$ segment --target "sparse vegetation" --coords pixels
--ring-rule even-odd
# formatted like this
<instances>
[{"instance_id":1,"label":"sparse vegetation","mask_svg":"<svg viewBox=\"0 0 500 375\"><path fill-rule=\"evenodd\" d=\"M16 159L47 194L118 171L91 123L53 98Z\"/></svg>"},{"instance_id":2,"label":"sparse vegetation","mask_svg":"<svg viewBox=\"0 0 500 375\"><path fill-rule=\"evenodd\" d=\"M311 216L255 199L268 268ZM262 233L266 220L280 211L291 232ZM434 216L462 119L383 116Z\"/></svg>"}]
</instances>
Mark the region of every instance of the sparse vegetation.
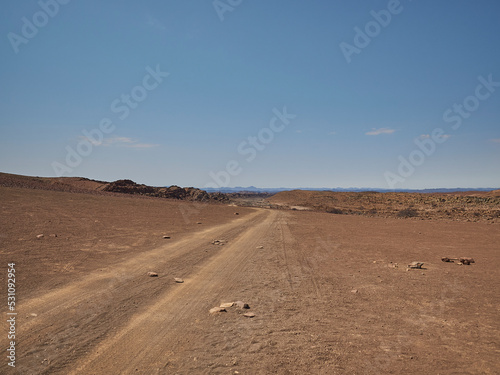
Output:
<instances>
[{"instance_id":1,"label":"sparse vegetation","mask_svg":"<svg viewBox=\"0 0 500 375\"><path fill-rule=\"evenodd\" d=\"M328 192L306 191L296 190L298 191L286 191L278 193L269 199L273 204L284 207L297 206L308 207L313 210L336 214L407 218L416 217L427 220L433 220L438 219L464 221L489 221L496 224L500 215L500 191L482 192L476 192L479 198L464 195L459 192L443 194L409 193L377 193L371 194L351 192ZM476 210L481 215L475 215Z\"/></svg>"},{"instance_id":2,"label":"sparse vegetation","mask_svg":"<svg viewBox=\"0 0 500 375\"><path fill-rule=\"evenodd\" d=\"M418 211L412 208L401 209L397 214L397 217L404 218L417 217L418 215Z\"/></svg>"}]
</instances>

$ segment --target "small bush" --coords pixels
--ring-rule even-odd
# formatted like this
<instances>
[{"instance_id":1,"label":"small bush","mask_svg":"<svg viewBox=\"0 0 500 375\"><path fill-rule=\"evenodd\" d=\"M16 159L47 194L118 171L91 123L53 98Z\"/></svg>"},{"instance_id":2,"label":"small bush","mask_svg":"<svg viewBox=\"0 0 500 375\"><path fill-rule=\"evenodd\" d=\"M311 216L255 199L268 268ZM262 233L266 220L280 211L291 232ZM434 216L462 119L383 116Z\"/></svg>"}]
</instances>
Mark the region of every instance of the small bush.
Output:
<instances>
[{"instance_id":1,"label":"small bush","mask_svg":"<svg viewBox=\"0 0 500 375\"><path fill-rule=\"evenodd\" d=\"M335 208L331 208L326 211L326 212L334 214L343 214L343 211L341 209Z\"/></svg>"},{"instance_id":2,"label":"small bush","mask_svg":"<svg viewBox=\"0 0 500 375\"><path fill-rule=\"evenodd\" d=\"M406 208L406 209L401 210L397 213L397 217L404 218L416 217L418 216L418 212L414 209L410 208Z\"/></svg>"}]
</instances>

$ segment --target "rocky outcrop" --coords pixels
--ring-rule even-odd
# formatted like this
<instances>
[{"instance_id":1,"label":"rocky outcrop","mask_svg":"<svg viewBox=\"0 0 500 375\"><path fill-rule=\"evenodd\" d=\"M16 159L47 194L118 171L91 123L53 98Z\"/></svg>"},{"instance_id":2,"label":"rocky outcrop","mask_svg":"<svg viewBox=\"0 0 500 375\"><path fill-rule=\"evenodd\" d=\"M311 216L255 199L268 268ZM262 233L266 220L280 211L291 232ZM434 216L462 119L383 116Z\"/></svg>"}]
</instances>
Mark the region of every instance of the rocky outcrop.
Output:
<instances>
[{"instance_id":1,"label":"rocky outcrop","mask_svg":"<svg viewBox=\"0 0 500 375\"><path fill-rule=\"evenodd\" d=\"M138 184L130 180L124 179L126 180L118 180L110 183L102 190L104 191L120 193L133 194L156 197L183 200L207 202L210 201L224 201L228 199L221 193L209 194L203 190L197 188L189 187L184 188L175 185L168 187L154 187L142 184Z\"/></svg>"},{"instance_id":2,"label":"rocky outcrop","mask_svg":"<svg viewBox=\"0 0 500 375\"><path fill-rule=\"evenodd\" d=\"M201 189L190 187L183 188L175 185L168 187L154 187L142 184L138 184L131 180L127 179L118 180L113 182L100 181L77 177L67 177L51 178L24 176L4 173L0 172L0 186L15 188L25 188L79 193L83 193L101 195L111 195L118 193L183 200L206 202L219 202L226 203L230 200L224 193L208 193Z\"/></svg>"}]
</instances>

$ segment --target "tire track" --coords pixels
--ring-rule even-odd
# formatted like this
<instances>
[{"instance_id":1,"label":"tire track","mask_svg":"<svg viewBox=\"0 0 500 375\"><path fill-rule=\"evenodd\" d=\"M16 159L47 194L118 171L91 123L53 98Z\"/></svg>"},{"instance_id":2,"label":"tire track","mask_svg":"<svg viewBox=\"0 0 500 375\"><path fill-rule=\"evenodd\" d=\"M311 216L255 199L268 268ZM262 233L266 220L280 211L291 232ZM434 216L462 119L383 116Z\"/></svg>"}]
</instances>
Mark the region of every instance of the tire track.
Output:
<instances>
[{"instance_id":1,"label":"tire track","mask_svg":"<svg viewBox=\"0 0 500 375\"><path fill-rule=\"evenodd\" d=\"M216 237L232 238L255 226L266 213L260 211L237 219L230 223L200 231L187 238L181 239L122 262L122 263L93 272L84 278L64 287L20 303L19 325L22 329L19 339L18 360L23 373L54 373L60 371L67 373L64 369L79 357L83 355L125 323L135 314L143 310L157 298L168 290L175 289L174 277L185 277L195 272L228 245L219 248L209 244ZM149 270L158 270L160 277L153 279L145 276Z\"/></svg>"},{"instance_id":2,"label":"tire track","mask_svg":"<svg viewBox=\"0 0 500 375\"><path fill-rule=\"evenodd\" d=\"M196 336L189 333L188 327L197 321L210 319L208 309L219 303L222 296L229 294L234 285L237 284L239 274L254 252L256 246L270 231L271 224L277 215L276 211L265 211L265 219L243 233L231 243L226 246L196 273L185 279L185 283L166 293L144 313L136 316L116 334L101 343L86 357L82 359L70 374L89 373L140 373L149 374L162 373L170 361L183 359L175 355L181 350L189 350L190 342L196 341Z\"/></svg>"}]
</instances>

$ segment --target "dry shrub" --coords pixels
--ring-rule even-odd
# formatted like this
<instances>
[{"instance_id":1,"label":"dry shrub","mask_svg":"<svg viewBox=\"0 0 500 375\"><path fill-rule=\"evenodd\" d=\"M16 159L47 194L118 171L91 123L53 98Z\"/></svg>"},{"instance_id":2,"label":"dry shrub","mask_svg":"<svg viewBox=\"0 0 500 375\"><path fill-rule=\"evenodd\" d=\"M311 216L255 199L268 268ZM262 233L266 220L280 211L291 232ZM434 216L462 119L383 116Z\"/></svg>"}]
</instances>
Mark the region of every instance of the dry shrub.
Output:
<instances>
[{"instance_id":1,"label":"dry shrub","mask_svg":"<svg viewBox=\"0 0 500 375\"><path fill-rule=\"evenodd\" d=\"M404 218L417 217L418 215L418 214L417 210L410 208L400 210L397 214L397 217Z\"/></svg>"},{"instance_id":2,"label":"dry shrub","mask_svg":"<svg viewBox=\"0 0 500 375\"><path fill-rule=\"evenodd\" d=\"M343 211L341 209L335 208L331 208L326 211L326 212L334 214L343 214Z\"/></svg>"}]
</instances>

